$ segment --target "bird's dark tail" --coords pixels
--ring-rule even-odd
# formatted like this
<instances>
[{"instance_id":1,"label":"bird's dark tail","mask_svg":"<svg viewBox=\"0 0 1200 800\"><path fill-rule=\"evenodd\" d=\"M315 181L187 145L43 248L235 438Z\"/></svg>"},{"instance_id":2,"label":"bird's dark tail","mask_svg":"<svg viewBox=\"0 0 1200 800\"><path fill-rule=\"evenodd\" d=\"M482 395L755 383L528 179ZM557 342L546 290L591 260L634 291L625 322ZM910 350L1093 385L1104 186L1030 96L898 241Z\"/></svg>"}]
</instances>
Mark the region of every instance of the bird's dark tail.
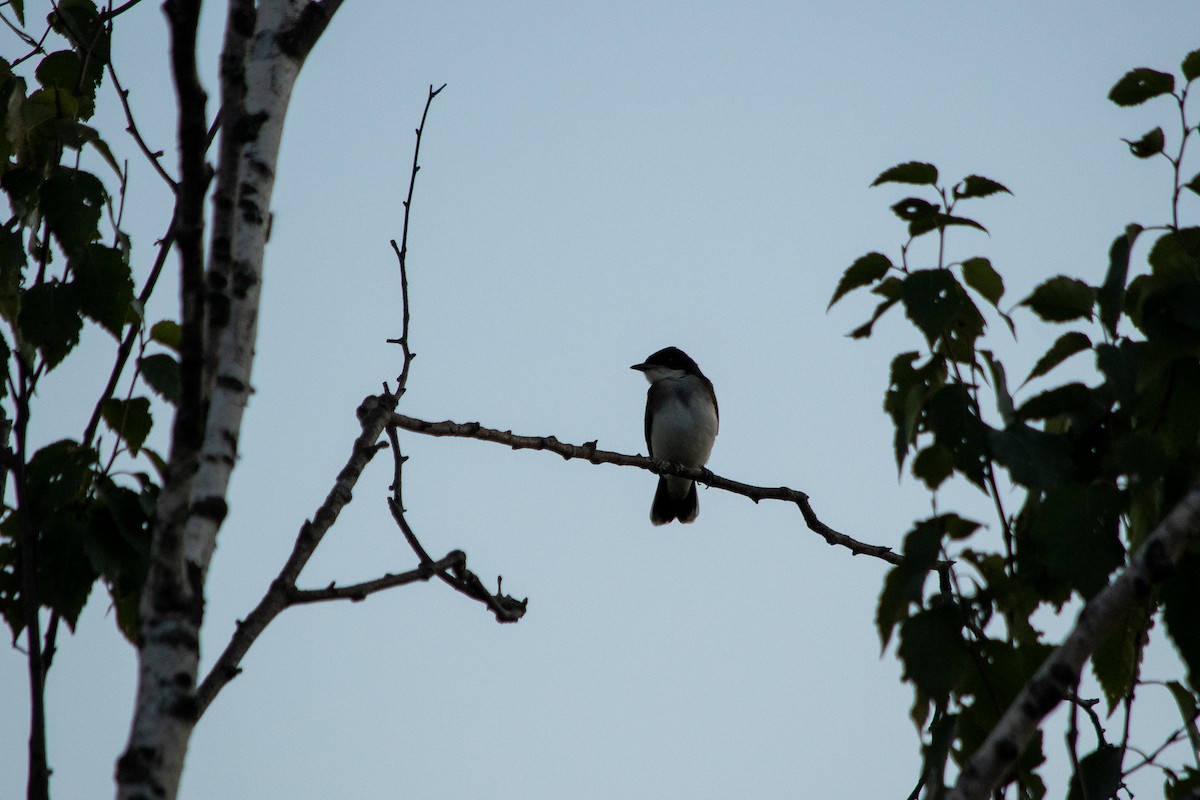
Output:
<instances>
[{"instance_id":1,"label":"bird's dark tail","mask_svg":"<svg viewBox=\"0 0 1200 800\"><path fill-rule=\"evenodd\" d=\"M695 482L689 480L687 492L679 497L673 496L669 491L666 478L660 476L650 515L651 522L656 526L666 524L676 519L683 523L690 523L695 520L698 514L698 497Z\"/></svg>"}]
</instances>

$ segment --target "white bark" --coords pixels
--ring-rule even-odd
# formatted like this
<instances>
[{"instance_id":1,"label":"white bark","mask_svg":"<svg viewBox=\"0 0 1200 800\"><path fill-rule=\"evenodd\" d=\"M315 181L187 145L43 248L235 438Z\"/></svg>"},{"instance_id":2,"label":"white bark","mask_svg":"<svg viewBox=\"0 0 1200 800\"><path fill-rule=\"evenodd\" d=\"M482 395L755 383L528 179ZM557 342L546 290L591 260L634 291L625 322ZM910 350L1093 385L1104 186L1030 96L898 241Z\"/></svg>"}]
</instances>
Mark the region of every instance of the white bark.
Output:
<instances>
[{"instance_id":1,"label":"white bark","mask_svg":"<svg viewBox=\"0 0 1200 800\"><path fill-rule=\"evenodd\" d=\"M250 391L268 217L284 121L295 80L305 57L341 1L261 0L256 11L250 2L233 0L223 59L234 59L232 73L244 73L244 89L223 79L223 130L211 245L206 272L210 300L204 347L208 412L199 453L167 478L155 533L156 554L143 596L138 692L128 747L117 765L118 798L175 798L196 716L195 700L205 580L226 508L226 494L236 458L242 418ZM253 33L247 49L245 26L253 21Z\"/></svg>"}]
</instances>

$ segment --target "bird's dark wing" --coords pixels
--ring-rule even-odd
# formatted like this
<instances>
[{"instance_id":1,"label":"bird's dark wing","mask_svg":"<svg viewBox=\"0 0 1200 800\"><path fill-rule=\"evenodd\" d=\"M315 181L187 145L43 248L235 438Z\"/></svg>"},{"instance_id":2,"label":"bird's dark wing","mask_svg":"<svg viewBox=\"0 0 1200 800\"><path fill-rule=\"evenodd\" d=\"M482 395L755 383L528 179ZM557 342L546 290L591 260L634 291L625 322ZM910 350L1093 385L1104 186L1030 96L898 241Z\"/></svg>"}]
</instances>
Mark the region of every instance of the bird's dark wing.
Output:
<instances>
[{"instance_id":1,"label":"bird's dark wing","mask_svg":"<svg viewBox=\"0 0 1200 800\"><path fill-rule=\"evenodd\" d=\"M652 443L652 416L651 411L653 395L656 386L652 384L647 391L647 399L644 423L644 433L649 455L652 459L654 456Z\"/></svg>"}]
</instances>

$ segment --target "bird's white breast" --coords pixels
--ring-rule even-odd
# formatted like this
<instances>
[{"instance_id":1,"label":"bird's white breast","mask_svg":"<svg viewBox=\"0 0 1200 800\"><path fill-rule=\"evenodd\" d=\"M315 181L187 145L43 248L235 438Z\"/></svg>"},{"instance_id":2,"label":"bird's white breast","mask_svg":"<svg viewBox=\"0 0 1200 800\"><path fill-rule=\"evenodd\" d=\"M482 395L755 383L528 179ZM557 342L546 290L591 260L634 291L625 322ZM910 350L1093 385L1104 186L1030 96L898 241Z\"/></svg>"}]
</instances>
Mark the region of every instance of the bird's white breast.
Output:
<instances>
[{"instance_id":1,"label":"bird's white breast","mask_svg":"<svg viewBox=\"0 0 1200 800\"><path fill-rule=\"evenodd\" d=\"M718 418L715 410L698 378L688 376L661 381L661 403L653 418L650 445L655 458L693 467L703 466L709 458L718 430Z\"/></svg>"}]
</instances>

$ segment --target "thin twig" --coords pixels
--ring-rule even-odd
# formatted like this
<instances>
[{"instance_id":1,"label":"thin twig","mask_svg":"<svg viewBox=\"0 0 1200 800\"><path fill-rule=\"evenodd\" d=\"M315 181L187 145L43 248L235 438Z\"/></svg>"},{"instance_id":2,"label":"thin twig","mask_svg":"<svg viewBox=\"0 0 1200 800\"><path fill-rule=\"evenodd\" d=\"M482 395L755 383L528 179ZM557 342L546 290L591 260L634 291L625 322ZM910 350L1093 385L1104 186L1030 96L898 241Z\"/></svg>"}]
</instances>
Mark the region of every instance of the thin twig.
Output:
<instances>
[{"instance_id":1,"label":"thin twig","mask_svg":"<svg viewBox=\"0 0 1200 800\"><path fill-rule=\"evenodd\" d=\"M152 151L143 138L135 121L128 99L128 90L124 89L119 80L111 60L106 65L110 77L124 112L127 123L126 131L130 134L151 165L169 187L173 193L178 193L178 182L167 173L160 160L164 154L162 150Z\"/></svg>"}]
</instances>

